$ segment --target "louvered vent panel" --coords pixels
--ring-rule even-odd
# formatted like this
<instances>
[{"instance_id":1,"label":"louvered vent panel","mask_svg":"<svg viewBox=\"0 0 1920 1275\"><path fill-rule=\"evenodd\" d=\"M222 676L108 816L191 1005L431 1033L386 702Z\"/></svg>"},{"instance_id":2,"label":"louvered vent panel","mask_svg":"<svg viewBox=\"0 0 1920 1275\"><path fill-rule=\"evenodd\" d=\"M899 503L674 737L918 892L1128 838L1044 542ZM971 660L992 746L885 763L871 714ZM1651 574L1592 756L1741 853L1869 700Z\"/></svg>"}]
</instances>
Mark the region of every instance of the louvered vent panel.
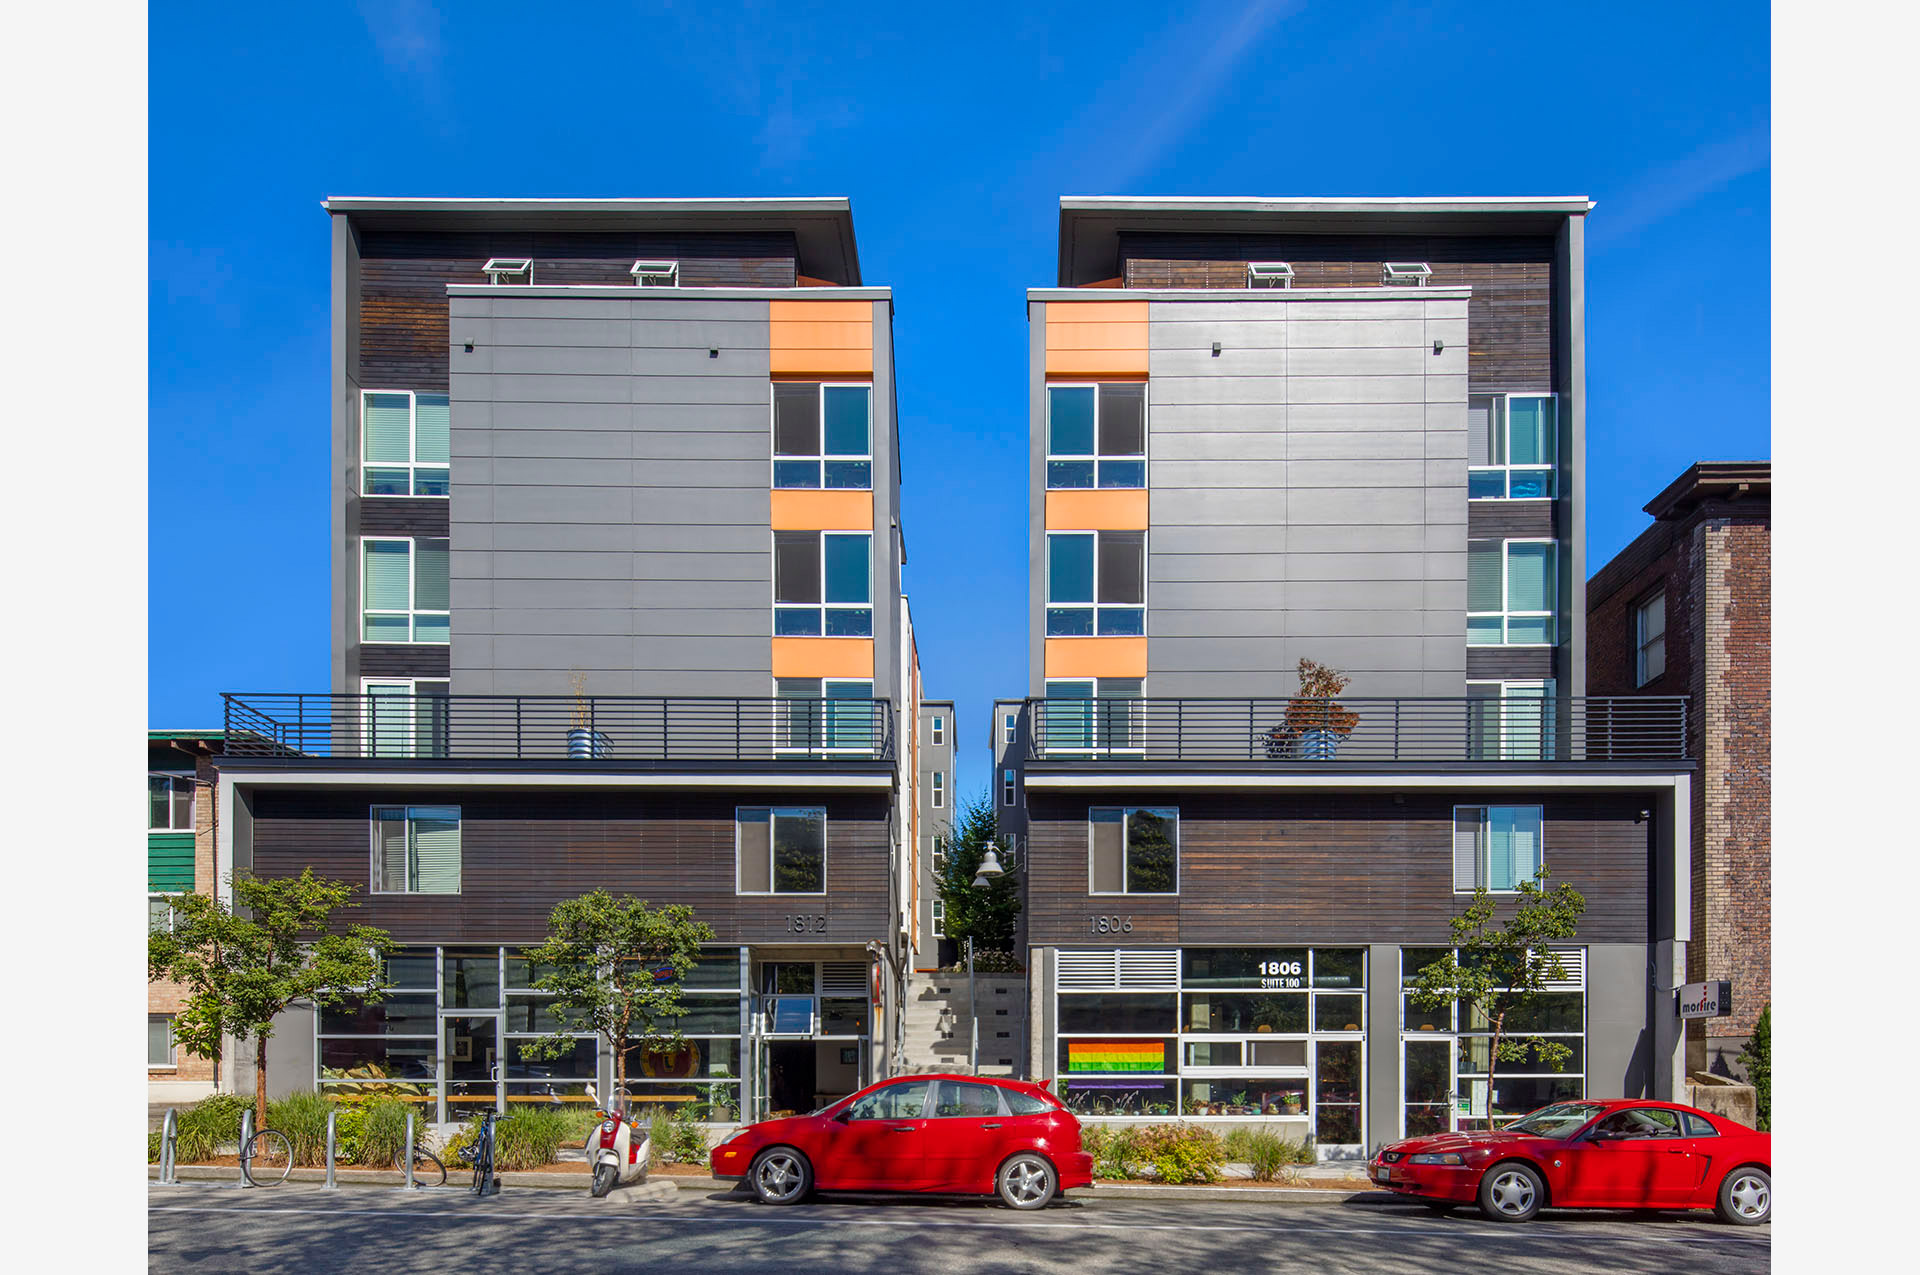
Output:
<instances>
[{"instance_id":1,"label":"louvered vent panel","mask_svg":"<svg viewBox=\"0 0 1920 1275\"><path fill-rule=\"evenodd\" d=\"M868 989L868 969L864 964L851 962L831 963L821 964L820 975L820 989L823 996L864 996Z\"/></svg>"},{"instance_id":2,"label":"louvered vent panel","mask_svg":"<svg viewBox=\"0 0 1920 1275\"><path fill-rule=\"evenodd\" d=\"M1123 950L1117 953L1119 986L1128 989L1173 989L1179 986L1179 951L1133 951Z\"/></svg>"},{"instance_id":3,"label":"louvered vent panel","mask_svg":"<svg viewBox=\"0 0 1920 1275\"><path fill-rule=\"evenodd\" d=\"M1586 949L1582 947L1556 947L1548 949L1558 957L1564 978L1548 981L1544 986L1550 991L1582 991L1585 987L1585 971Z\"/></svg>"},{"instance_id":4,"label":"louvered vent panel","mask_svg":"<svg viewBox=\"0 0 1920 1275\"><path fill-rule=\"evenodd\" d=\"M1115 951L1063 951L1058 952L1056 981L1059 988L1113 988L1119 986L1117 955Z\"/></svg>"}]
</instances>

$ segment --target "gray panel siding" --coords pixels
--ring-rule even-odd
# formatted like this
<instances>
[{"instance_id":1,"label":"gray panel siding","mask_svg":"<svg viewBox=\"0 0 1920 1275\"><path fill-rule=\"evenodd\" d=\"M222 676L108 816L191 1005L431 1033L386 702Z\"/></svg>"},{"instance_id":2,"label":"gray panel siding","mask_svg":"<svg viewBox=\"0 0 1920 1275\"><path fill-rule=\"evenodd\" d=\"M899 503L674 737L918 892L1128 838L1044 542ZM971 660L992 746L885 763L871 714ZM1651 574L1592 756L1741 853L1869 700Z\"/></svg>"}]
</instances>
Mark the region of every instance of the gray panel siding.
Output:
<instances>
[{"instance_id":1,"label":"gray panel siding","mask_svg":"<svg viewBox=\"0 0 1920 1275\"><path fill-rule=\"evenodd\" d=\"M1466 536L1466 301L1449 297L1431 301L1153 302L1150 307L1149 696L1282 695L1295 689L1294 666L1305 655L1350 672L1355 695L1459 695L1464 691Z\"/></svg>"},{"instance_id":2,"label":"gray panel siding","mask_svg":"<svg viewBox=\"0 0 1920 1275\"><path fill-rule=\"evenodd\" d=\"M769 695L770 691L769 377L767 303L762 300L721 301L457 297L450 299L453 424L452 674L455 693L566 694L571 671L585 673L590 694Z\"/></svg>"}]
</instances>

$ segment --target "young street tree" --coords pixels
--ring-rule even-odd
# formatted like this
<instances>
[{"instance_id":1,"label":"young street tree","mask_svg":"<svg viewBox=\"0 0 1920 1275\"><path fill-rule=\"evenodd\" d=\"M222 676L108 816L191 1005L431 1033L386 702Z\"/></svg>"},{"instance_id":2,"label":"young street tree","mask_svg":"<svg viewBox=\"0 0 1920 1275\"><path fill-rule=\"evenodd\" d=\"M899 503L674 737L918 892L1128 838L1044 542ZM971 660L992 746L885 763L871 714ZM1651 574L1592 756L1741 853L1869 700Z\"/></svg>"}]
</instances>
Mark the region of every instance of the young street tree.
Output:
<instances>
[{"instance_id":1,"label":"young street tree","mask_svg":"<svg viewBox=\"0 0 1920 1275\"><path fill-rule=\"evenodd\" d=\"M594 1031L615 1048L618 1089L625 1091L630 1048L657 1049L679 1045L684 1040L672 1021L687 1012L680 997L684 978L697 962L702 944L712 941L715 933L684 904L651 908L647 902L598 890L557 904L551 914L547 941L524 952L539 972L533 986L556 995L549 1006L558 1024L553 1034L523 1046L527 1055L556 1058L574 1049L573 1032Z\"/></svg>"},{"instance_id":2,"label":"young street tree","mask_svg":"<svg viewBox=\"0 0 1920 1275\"><path fill-rule=\"evenodd\" d=\"M1478 887L1462 914L1450 920L1455 950L1419 970L1411 994L1422 1009L1440 1010L1458 1002L1464 1019L1489 1026L1487 1128L1494 1128L1493 1094L1499 1063L1534 1059L1545 1069L1560 1071L1572 1053L1567 1045L1537 1034L1542 997L1549 983L1567 977L1550 944L1571 939L1586 905L1582 895L1565 882L1550 891L1545 887L1550 871L1542 865L1534 880L1519 882L1514 913L1504 925L1493 924L1498 902L1485 887Z\"/></svg>"},{"instance_id":3,"label":"young street tree","mask_svg":"<svg viewBox=\"0 0 1920 1275\"><path fill-rule=\"evenodd\" d=\"M1018 881L1007 847L1000 846L998 854L1004 873L981 888L972 884L982 861L997 832L996 810L989 791L982 791L963 806L956 834L940 840L944 863L934 882L944 905L945 935L963 945L971 935L977 951L1012 952L1016 918L1021 908Z\"/></svg>"},{"instance_id":4,"label":"young street tree","mask_svg":"<svg viewBox=\"0 0 1920 1275\"><path fill-rule=\"evenodd\" d=\"M186 988L186 998L172 1026L178 1044L201 1057L217 1057L224 1035L255 1042L255 1125L265 1127L268 1084L267 1046L276 1016L297 1001L326 1006L349 1000L381 1000L380 958L393 949L389 935L377 928L355 925L327 932L334 913L357 906L349 900L357 886L321 878L305 868L299 878L262 878L236 873L231 880L237 914L213 896L186 893L172 901L172 928L149 933L149 980L173 980Z\"/></svg>"}]
</instances>

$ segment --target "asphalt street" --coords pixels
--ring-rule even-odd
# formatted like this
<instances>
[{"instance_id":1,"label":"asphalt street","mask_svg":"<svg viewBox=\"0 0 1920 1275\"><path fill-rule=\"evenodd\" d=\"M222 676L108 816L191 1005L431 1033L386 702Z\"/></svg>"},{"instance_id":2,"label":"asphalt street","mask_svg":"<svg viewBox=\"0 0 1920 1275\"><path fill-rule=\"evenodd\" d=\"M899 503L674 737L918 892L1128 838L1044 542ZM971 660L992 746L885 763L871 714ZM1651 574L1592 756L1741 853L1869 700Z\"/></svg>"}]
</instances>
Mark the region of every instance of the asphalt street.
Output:
<instances>
[{"instance_id":1,"label":"asphalt street","mask_svg":"<svg viewBox=\"0 0 1920 1275\"><path fill-rule=\"evenodd\" d=\"M672 1270L713 1275L760 1272L899 1275L903 1272L1040 1272L1085 1275L1104 1270L1206 1271L1208 1275L1293 1269L1332 1272L1419 1272L1497 1268L1505 1275L1597 1271L1759 1272L1770 1267L1770 1229L1719 1225L1707 1214L1552 1213L1520 1226L1486 1222L1468 1209L1444 1217L1401 1201L1278 1206L1253 1203L1100 1199L1094 1191L1034 1214L1015 1213L985 1202L908 1198L818 1200L790 1208L765 1208L738 1194L686 1192L663 1204L612 1204L572 1193L520 1189L482 1200L455 1188L413 1194L368 1188L331 1192L291 1184L252 1192L224 1184L149 1187L150 1270L204 1272L290 1270L313 1273L430 1270L555 1272Z\"/></svg>"}]
</instances>

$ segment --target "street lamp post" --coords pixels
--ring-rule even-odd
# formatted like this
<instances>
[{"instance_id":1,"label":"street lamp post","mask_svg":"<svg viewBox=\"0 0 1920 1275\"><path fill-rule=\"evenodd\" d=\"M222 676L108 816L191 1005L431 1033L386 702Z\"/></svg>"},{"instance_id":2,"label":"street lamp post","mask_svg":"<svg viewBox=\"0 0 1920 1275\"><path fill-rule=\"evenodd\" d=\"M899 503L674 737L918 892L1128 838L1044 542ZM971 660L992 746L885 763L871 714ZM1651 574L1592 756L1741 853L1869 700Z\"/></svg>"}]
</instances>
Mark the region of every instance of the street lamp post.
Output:
<instances>
[{"instance_id":1,"label":"street lamp post","mask_svg":"<svg viewBox=\"0 0 1920 1275\"><path fill-rule=\"evenodd\" d=\"M978 1025L975 980L974 937L970 932L967 938L967 959L969 980L970 1034L969 1058L970 1074L978 1075ZM992 879L1003 875L1004 871L999 862L993 841L989 842L972 884L975 889L984 889L990 886Z\"/></svg>"}]
</instances>

